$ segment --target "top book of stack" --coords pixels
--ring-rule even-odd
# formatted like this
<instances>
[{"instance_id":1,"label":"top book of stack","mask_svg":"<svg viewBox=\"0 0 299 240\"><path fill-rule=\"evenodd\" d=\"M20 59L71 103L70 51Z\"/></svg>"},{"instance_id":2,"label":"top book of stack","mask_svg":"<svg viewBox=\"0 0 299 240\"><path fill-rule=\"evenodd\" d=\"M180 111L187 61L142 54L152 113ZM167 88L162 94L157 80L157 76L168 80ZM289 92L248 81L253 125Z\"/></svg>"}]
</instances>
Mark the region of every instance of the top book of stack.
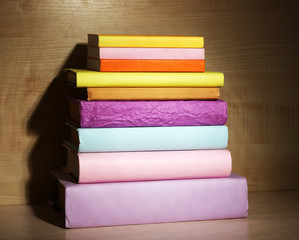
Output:
<instances>
[{"instance_id":1,"label":"top book of stack","mask_svg":"<svg viewBox=\"0 0 299 240\"><path fill-rule=\"evenodd\" d=\"M137 47L168 48L204 48L204 38L200 36L163 36L153 35L149 36L141 35L106 35L92 34L88 34L88 45L96 47Z\"/></svg>"}]
</instances>

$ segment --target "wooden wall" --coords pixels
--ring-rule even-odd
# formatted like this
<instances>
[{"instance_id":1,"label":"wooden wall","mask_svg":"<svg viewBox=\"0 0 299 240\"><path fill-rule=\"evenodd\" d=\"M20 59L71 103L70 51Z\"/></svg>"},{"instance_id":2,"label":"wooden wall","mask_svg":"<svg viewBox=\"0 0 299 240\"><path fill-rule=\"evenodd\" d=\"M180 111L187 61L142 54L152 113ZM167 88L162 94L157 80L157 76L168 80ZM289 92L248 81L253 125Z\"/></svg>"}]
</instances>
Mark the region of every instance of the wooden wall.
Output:
<instances>
[{"instance_id":1,"label":"wooden wall","mask_svg":"<svg viewBox=\"0 0 299 240\"><path fill-rule=\"evenodd\" d=\"M229 110L229 146L233 159L233 171L247 177L250 191L289 189L299 189L299 160L297 152L299 145L299 91L298 56L299 52L298 21L298 1L294 0L113 0L84 0L80 1L42 0L1 0L0 5L0 97L1 101L0 122L0 205L45 201L55 195L54 181L48 174L49 169L61 166L65 160L65 153L60 144L63 138L63 122L65 108L63 98L64 90L60 75L61 69L65 66L85 66L87 33L116 34L193 35L205 36L206 58L207 70L225 72L225 85L221 92L222 98L228 102Z\"/></svg>"}]
</instances>

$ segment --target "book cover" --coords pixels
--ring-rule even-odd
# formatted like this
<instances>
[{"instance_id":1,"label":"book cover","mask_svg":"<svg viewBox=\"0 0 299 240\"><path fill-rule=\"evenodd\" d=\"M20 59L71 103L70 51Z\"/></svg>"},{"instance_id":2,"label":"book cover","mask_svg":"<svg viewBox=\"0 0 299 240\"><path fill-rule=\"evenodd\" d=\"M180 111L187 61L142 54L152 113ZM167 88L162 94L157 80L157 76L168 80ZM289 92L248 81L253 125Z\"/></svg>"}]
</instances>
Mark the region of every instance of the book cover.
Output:
<instances>
[{"instance_id":1,"label":"book cover","mask_svg":"<svg viewBox=\"0 0 299 240\"><path fill-rule=\"evenodd\" d=\"M156 47L161 48L165 47L174 48L204 48L204 38L200 36L170 36L148 35L115 35L93 34L88 34L88 46L107 47Z\"/></svg>"},{"instance_id":2,"label":"book cover","mask_svg":"<svg viewBox=\"0 0 299 240\"><path fill-rule=\"evenodd\" d=\"M120 47L94 47L88 46L88 57L98 59L165 59L172 60L170 59L185 60L205 60L205 48L150 48Z\"/></svg>"},{"instance_id":3,"label":"book cover","mask_svg":"<svg viewBox=\"0 0 299 240\"><path fill-rule=\"evenodd\" d=\"M65 168L76 179L78 183L120 182L135 181L182 179L202 178L221 177L229 177L231 173L231 156L229 150L201 150L179 151L121 152L78 153L67 146L67 162Z\"/></svg>"},{"instance_id":4,"label":"book cover","mask_svg":"<svg viewBox=\"0 0 299 240\"><path fill-rule=\"evenodd\" d=\"M81 99L90 101L95 100L160 100L197 100L218 99L220 96L220 89L217 87L198 87L194 88L182 87L174 87L170 88L166 87L161 88L157 87L111 87L113 88L105 87L91 87L85 88L83 87L77 88L69 85L68 90L70 95L77 97Z\"/></svg>"},{"instance_id":5,"label":"book cover","mask_svg":"<svg viewBox=\"0 0 299 240\"><path fill-rule=\"evenodd\" d=\"M227 103L221 99L217 100L201 101L199 100L165 101L89 101L81 100L76 98L68 97L67 100L69 108L68 115L69 119L77 126L83 128L104 128L127 127L150 127L173 126L191 126L224 125L227 120Z\"/></svg>"},{"instance_id":6,"label":"book cover","mask_svg":"<svg viewBox=\"0 0 299 240\"><path fill-rule=\"evenodd\" d=\"M52 172L59 184L60 192L59 202L64 214L63 222L66 228L71 228L90 227L155 223L205 220L235 218L242 218L247 216L248 212L248 194L246 178L232 173L230 177L224 178L190 179L180 180L147 181L129 182L78 184L69 176L59 169Z\"/></svg>"},{"instance_id":7,"label":"book cover","mask_svg":"<svg viewBox=\"0 0 299 240\"><path fill-rule=\"evenodd\" d=\"M69 132L69 138L64 142L70 147L79 152L104 152L127 151L144 151L179 150L189 150L212 149L223 149L227 147L228 137L228 130L226 126L196 126L162 127L137 127L115 128L77 128L66 122L70 133Z\"/></svg>"},{"instance_id":8,"label":"book cover","mask_svg":"<svg viewBox=\"0 0 299 240\"><path fill-rule=\"evenodd\" d=\"M87 69L96 71L105 72L205 72L205 60L161 60L141 59L143 60L137 59L99 59L87 58Z\"/></svg>"},{"instance_id":9,"label":"book cover","mask_svg":"<svg viewBox=\"0 0 299 240\"><path fill-rule=\"evenodd\" d=\"M75 87L222 87L224 83L224 77L223 73L217 72L190 73L174 72L101 72L82 69L68 69L68 83Z\"/></svg>"}]
</instances>

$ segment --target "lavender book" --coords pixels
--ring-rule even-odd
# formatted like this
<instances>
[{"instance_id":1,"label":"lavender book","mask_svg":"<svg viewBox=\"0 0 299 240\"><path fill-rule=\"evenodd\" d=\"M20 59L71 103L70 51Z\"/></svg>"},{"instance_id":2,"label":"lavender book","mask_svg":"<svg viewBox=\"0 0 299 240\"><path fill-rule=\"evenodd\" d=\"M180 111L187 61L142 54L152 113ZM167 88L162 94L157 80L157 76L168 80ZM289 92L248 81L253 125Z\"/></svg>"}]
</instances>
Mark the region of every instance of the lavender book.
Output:
<instances>
[{"instance_id":1,"label":"lavender book","mask_svg":"<svg viewBox=\"0 0 299 240\"><path fill-rule=\"evenodd\" d=\"M235 174L225 178L188 179L182 180L147 181L129 182L103 183L78 184L69 176L61 170L51 172L59 182L60 190L60 197L58 202L61 208L60 216L63 223L66 228L75 228L119 225L140 224L169 222L188 221L234 218L241 218L246 217L248 212L247 183L246 178Z\"/></svg>"}]
</instances>

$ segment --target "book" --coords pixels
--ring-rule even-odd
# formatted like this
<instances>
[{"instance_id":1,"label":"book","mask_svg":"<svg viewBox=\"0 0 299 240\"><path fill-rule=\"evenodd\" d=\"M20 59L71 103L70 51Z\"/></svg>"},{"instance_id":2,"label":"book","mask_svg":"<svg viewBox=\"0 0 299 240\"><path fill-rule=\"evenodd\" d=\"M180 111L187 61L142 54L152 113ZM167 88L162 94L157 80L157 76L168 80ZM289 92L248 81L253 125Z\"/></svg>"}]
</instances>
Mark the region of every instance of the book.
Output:
<instances>
[{"instance_id":1,"label":"book","mask_svg":"<svg viewBox=\"0 0 299 240\"><path fill-rule=\"evenodd\" d=\"M78 88L70 86L69 85L68 90L70 95L86 100L90 101L95 100L197 100L218 99L220 96L220 89L216 87L207 87L203 88L199 87L194 88L182 87L174 87L170 88L166 87L161 88L157 87L115 87L111 88L107 87L96 87L92 88L90 87L86 88L82 87Z\"/></svg>"},{"instance_id":2,"label":"book","mask_svg":"<svg viewBox=\"0 0 299 240\"><path fill-rule=\"evenodd\" d=\"M223 149L227 147L228 135L228 131L226 126L196 126L162 127L137 127L115 128L78 128L68 123L65 123L69 130L69 136L65 143L78 152L104 152L127 151L155 151L168 150L189 150L212 149Z\"/></svg>"},{"instance_id":3,"label":"book","mask_svg":"<svg viewBox=\"0 0 299 240\"><path fill-rule=\"evenodd\" d=\"M74 179L61 170L54 170L50 172L57 180L60 194L57 202L60 209L56 208L57 216L65 215L60 218L66 228L94 227L137 224L144 224L168 222L192 221L217 219L238 218L243 218L247 216L248 212L248 194L246 178L232 173L230 177L224 178L191 179L177 180L148 181L128 182L104 183L77 184Z\"/></svg>"},{"instance_id":4,"label":"book","mask_svg":"<svg viewBox=\"0 0 299 240\"><path fill-rule=\"evenodd\" d=\"M185 60L190 59L197 60L205 60L205 48L149 48L143 47L145 48L125 47L94 47L88 46L88 51L87 53L88 57L98 59L167 59L172 60L170 59Z\"/></svg>"},{"instance_id":5,"label":"book","mask_svg":"<svg viewBox=\"0 0 299 240\"><path fill-rule=\"evenodd\" d=\"M204 48L204 38L200 36L170 36L148 35L115 35L93 34L88 34L88 46L105 47L156 47L161 48L165 47L176 48Z\"/></svg>"},{"instance_id":6,"label":"book","mask_svg":"<svg viewBox=\"0 0 299 240\"><path fill-rule=\"evenodd\" d=\"M191 126L224 125L227 120L227 103L222 100L198 101L200 100L180 101L162 101L87 101L69 97L67 98L68 106L68 118L77 126L83 128L102 128L131 127L150 127L173 126Z\"/></svg>"},{"instance_id":7,"label":"book","mask_svg":"<svg viewBox=\"0 0 299 240\"><path fill-rule=\"evenodd\" d=\"M96 71L105 72L205 72L205 60L155 60L141 59L143 60L135 59L99 59L87 58L87 69Z\"/></svg>"},{"instance_id":8,"label":"book","mask_svg":"<svg viewBox=\"0 0 299 240\"><path fill-rule=\"evenodd\" d=\"M231 156L229 150L201 150L179 151L166 151L122 152L78 153L67 146L67 162L65 168L76 179L78 183L116 182L138 181L155 180L178 179L204 178L219 177L229 177L231 173Z\"/></svg>"},{"instance_id":9,"label":"book","mask_svg":"<svg viewBox=\"0 0 299 240\"><path fill-rule=\"evenodd\" d=\"M68 69L68 83L75 87L222 87L224 83L224 77L223 73L217 72L190 73L172 72L101 72L82 69Z\"/></svg>"}]
</instances>

